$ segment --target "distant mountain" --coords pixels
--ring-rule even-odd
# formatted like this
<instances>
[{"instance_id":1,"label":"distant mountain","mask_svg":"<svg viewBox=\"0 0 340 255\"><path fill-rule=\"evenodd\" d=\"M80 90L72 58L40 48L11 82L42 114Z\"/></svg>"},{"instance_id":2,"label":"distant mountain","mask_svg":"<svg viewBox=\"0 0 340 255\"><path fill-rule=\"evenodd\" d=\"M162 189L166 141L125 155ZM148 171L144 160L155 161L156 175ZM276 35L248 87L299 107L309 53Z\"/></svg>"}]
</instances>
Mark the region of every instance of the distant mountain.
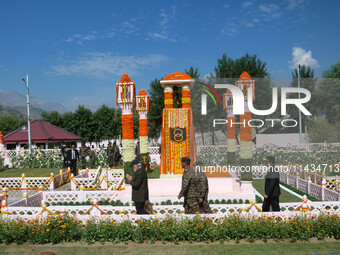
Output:
<instances>
[{"instance_id":1,"label":"distant mountain","mask_svg":"<svg viewBox=\"0 0 340 255\"><path fill-rule=\"evenodd\" d=\"M30 112L30 119L33 120L37 119L41 119L41 115L44 110L35 107L31 107ZM24 119L27 119L27 107L25 106L15 106L10 108L13 109L21 113L24 117Z\"/></svg>"},{"instance_id":2,"label":"distant mountain","mask_svg":"<svg viewBox=\"0 0 340 255\"><path fill-rule=\"evenodd\" d=\"M12 91L6 91L0 90L0 103L2 106L11 107L26 107L26 95L23 95L19 93ZM67 111L61 104L47 101L44 100L31 95L30 100L30 102L32 106L32 111L34 107L43 110L40 112L45 111L49 112L52 111L58 111L59 113L63 113ZM41 110L37 110L38 113ZM24 117L26 114L25 112ZM22 112L22 110L19 111ZM22 108L17 108L20 109Z\"/></svg>"},{"instance_id":3,"label":"distant mountain","mask_svg":"<svg viewBox=\"0 0 340 255\"><path fill-rule=\"evenodd\" d=\"M9 107L5 107L0 105L0 115L13 115L19 117L20 119L24 119L24 115L20 112L14 109Z\"/></svg>"}]
</instances>

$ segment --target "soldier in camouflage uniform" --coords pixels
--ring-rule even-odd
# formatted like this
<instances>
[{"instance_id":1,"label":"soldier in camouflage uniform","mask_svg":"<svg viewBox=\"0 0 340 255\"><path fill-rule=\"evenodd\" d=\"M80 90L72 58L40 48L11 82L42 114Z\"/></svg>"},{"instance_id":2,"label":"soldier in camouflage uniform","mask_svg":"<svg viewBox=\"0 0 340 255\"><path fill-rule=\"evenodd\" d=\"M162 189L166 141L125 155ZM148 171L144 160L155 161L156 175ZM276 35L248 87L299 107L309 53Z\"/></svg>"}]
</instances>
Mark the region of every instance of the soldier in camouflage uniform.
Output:
<instances>
[{"instance_id":1,"label":"soldier in camouflage uniform","mask_svg":"<svg viewBox=\"0 0 340 255\"><path fill-rule=\"evenodd\" d=\"M91 149L89 147L90 162L90 168L92 169L96 168L95 167L96 153L94 147L93 145Z\"/></svg>"},{"instance_id":2,"label":"soldier in camouflage uniform","mask_svg":"<svg viewBox=\"0 0 340 255\"><path fill-rule=\"evenodd\" d=\"M86 165L87 161L86 163L87 150L89 150L85 147L85 143L82 143L82 145L80 149L80 155L81 159L82 169L86 169Z\"/></svg>"},{"instance_id":3,"label":"soldier in camouflage uniform","mask_svg":"<svg viewBox=\"0 0 340 255\"><path fill-rule=\"evenodd\" d=\"M108 160L109 166L111 169L114 165L114 164L115 148L111 145L111 141L109 144L108 151Z\"/></svg>"},{"instance_id":4,"label":"soldier in camouflage uniform","mask_svg":"<svg viewBox=\"0 0 340 255\"><path fill-rule=\"evenodd\" d=\"M119 146L118 146L115 141L113 144L113 152L114 156L113 161L113 166L117 166L119 162L120 158L119 156L120 154Z\"/></svg>"},{"instance_id":5,"label":"soldier in camouflage uniform","mask_svg":"<svg viewBox=\"0 0 340 255\"><path fill-rule=\"evenodd\" d=\"M190 158L184 156L181 160L181 166L185 169L183 174L182 177L182 185L181 190L178 196L178 200L179 199L184 196L184 204L185 212L186 214L199 212L198 197L197 186L196 179L197 181L196 175L194 171L190 166Z\"/></svg>"},{"instance_id":6,"label":"soldier in camouflage uniform","mask_svg":"<svg viewBox=\"0 0 340 255\"><path fill-rule=\"evenodd\" d=\"M199 160L194 166L195 172L197 179L197 184L198 196L200 211L202 211L204 213L212 213L212 211L209 205L208 200L208 195L209 191L208 180L205 173L202 171L202 167L203 165Z\"/></svg>"},{"instance_id":7,"label":"soldier in camouflage uniform","mask_svg":"<svg viewBox=\"0 0 340 255\"><path fill-rule=\"evenodd\" d=\"M110 165L109 152L111 146L111 142L109 142L107 147L106 150L106 154L108 161L108 165Z\"/></svg>"}]
</instances>

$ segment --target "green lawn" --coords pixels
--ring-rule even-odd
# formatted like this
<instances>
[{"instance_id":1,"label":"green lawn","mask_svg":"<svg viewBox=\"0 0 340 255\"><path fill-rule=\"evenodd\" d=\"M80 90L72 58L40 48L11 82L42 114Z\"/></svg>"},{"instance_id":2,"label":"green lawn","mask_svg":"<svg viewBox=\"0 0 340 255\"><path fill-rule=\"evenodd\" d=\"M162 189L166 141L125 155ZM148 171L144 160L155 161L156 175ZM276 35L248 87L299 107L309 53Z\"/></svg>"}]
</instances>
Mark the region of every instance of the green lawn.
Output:
<instances>
[{"instance_id":1,"label":"green lawn","mask_svg":"<svg viewBox=\"0 0 340 255\"><path fill-rule=\"evenodd\" d=\"M281 188L281 194L279 199L280 203L287 202L301 202L301 199L293 195L286 191ZM264 194L265 180L263 179L253 179L252 182L254 188L262 195Z\"/></svg>"},{"instance_id":2,"label":"green lawn","mask_svg":"<svg viewBox=\"0 0 340 255\"><path fill-rule=\"evenodd\" d=\"M161 178L160 177L160 167L151 167L150 170L151 171L147 173L149 179Z\"/></svg>"},{"instance_id":3,"label":"green lawn","mask_svg":"<svg viewBox=\"0 0 340 255\"><path fill-rule=\"evenodd\" d=\"M52 172L56 175L59 174L59 170L61 169L43 168L34 168L30 169L11 169L5 170L0 172L0 178L9 177L21 177L22 175L22 173L24 173L26 177L49 177Z\"/></svg>"},{"instance_id":4,"label":"green lawn","mask_svg":"<svg viewBox=\"0 0 340 255\"><path fill-rule=\"evenodd\" d=\"M340 251L340 242L334 241L319 241L300 243L277 243L273 242L269 243L250 243L236 244L232 243L220 244L181 244L177 245L167 244L156 244L152 245L144 244L128 244L130 245L120 244L117 245L109 243L103 245L99 244L89 245L81 243L69 243L54 245L0 245L1 254L19 254L28 255L39 254L40 252L47 251L53 252L58 255L67 255L71 254L76 255L99 254L122 254L126 255L131 254L180 254L247 254L258 255L269 254L313 254L328 253Z\"/></svg>"}]
</instances>

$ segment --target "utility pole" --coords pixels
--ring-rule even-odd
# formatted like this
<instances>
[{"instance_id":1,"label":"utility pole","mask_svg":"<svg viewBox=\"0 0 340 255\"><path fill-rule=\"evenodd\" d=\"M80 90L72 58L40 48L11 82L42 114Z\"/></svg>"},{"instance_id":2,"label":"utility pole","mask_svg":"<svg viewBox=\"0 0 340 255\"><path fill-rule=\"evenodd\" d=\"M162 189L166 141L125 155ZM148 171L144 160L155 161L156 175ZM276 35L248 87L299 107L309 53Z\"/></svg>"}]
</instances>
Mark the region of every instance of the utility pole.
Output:
<instances>
[{"instance_id":1,"label":"utility pole","mask_svg":"<svg viewBox=\"0 0 340 255\"><path fill-rule=\"evenodd\" d=\"M24 82L26 86L27 90L27 114L28 130L28 138L29 150L29 154L31 154L31 133L30 116L30 99L29 90L28 79L28 75L26 75L26 81L25 78L22 78L22 79Z\"/></svg>"},{"instance_id":2,"label":"utility pole","mask_svg":"<svg viewBox=\"0 0 340 255\"><path fill-rule=\"evenodd\" d=\"M299 144L302 144L303 140L302 142L302 120L301 111L299 107ZM300 88L300 65L299 63L298 70L298 88ZM298 94L298 98L300 99L300 91Z\"/></svg>"}]
</instances>

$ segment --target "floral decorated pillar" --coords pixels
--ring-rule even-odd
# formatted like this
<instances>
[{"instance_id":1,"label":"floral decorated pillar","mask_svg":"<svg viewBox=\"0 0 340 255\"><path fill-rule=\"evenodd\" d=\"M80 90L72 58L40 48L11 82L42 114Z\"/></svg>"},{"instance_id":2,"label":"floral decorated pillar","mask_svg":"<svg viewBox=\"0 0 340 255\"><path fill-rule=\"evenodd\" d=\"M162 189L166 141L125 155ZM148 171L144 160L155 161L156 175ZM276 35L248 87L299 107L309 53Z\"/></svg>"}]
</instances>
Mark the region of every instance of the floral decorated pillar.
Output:
<instances>
[{"instance_id":1,"label":"floral decorated pillar","mask_svg":"<svg viewBox=\"0 0 340 255\"><path fill-rule=\"evenodd\" d=\"M125 173L132 175L132 171L131 162L135 159L134 142L134 119L132 109L133 111L133 106L135 102L135 83L131 81L130 77L126 74L124 74L121 79L119 83L116 83L116 102L117 106L120 105L122 112L121 120L122 124L122 139L123 155L124 167Z\"/></svg>"},{"instance_id":2,"label":"floral decorated pillar","mask_svg":"<svg viewBox=\"0 0 340 255\"><path fill-rule=\"evenodd\" d=\"M163 109L162 128L161 155L161 177L180 175L184 172L181 166L181 157L190 157L193 164L195 160L195 142L194 129L191 105L190 88L195 82L188 74L176 72L168 75L160 82L164 90L164 102L165 108ZM182 87L182 108L174 108L173 95L173 87Z\"/></svg>"},{"instance_id":3,"label":"floral decorated pillar","mask_svg":"<svg viewBox=\"0 0 340 255\"><path fill-rule=\"evenodd\" d=\"M169 85L165 86L164 87L164 104L165 108L174 108L173 93L173 87Z\"/></svg>"},{"instance_id":4,"label":"floral decorated pillar","mask_svg":"<svg viewBox=\"0 0 340 255\"><path fill-rule=\"evenodd\" d=\"M2 132L0 130L0 156L4 150L4 137Z\"/></svg>"},{"instance_id":5,"label":"floral decorated pillar","mask_svg":"<svg viewBox=\"0 0 340 255\"><path fill-rule=\"evenodd\" d=\"M140 159L141 163L145 165L147 169L149 166L149 153L148 132L148 122L147 115L149 111L149 107L150 103L149 101L149 97L146 92L142 89L136 98L136 110L139 114L139 130L140 152Z\"/></svg>"},{"instance_id":6,"label":"floral decorated pillar","mask_svg":"<svg viewBox=\"0 0 340 255\"><path fill-rule=\"evenodd\" d=\"M243 91L244 97L244 115L240 115L240 166L248 167L252 168L252 129L251 124L252 114L249 110L248 105L248 92L251 88L253 97L252 100L256 99L255 98L255 81L251 79L250 75L246 72L243 72L238 80L235 85ZM241 172L241 180L251 180L252 176L251 171L247 172Z\"/></svg>"},{"instance_id":7,"label":"floral decorated pillar","mask_svg":"<svg viewBox=\"0 0 340 255\"><path fill-rule=\"evenodd\" d=\"M236 135L235 117L233 113L233 107L232 94L230 90L227 90L225 94L224 93L226 111L227 113L227 161L231 166L235 166L236 164L236 152L237 148Z\"/></svg>"}]
</instances>

